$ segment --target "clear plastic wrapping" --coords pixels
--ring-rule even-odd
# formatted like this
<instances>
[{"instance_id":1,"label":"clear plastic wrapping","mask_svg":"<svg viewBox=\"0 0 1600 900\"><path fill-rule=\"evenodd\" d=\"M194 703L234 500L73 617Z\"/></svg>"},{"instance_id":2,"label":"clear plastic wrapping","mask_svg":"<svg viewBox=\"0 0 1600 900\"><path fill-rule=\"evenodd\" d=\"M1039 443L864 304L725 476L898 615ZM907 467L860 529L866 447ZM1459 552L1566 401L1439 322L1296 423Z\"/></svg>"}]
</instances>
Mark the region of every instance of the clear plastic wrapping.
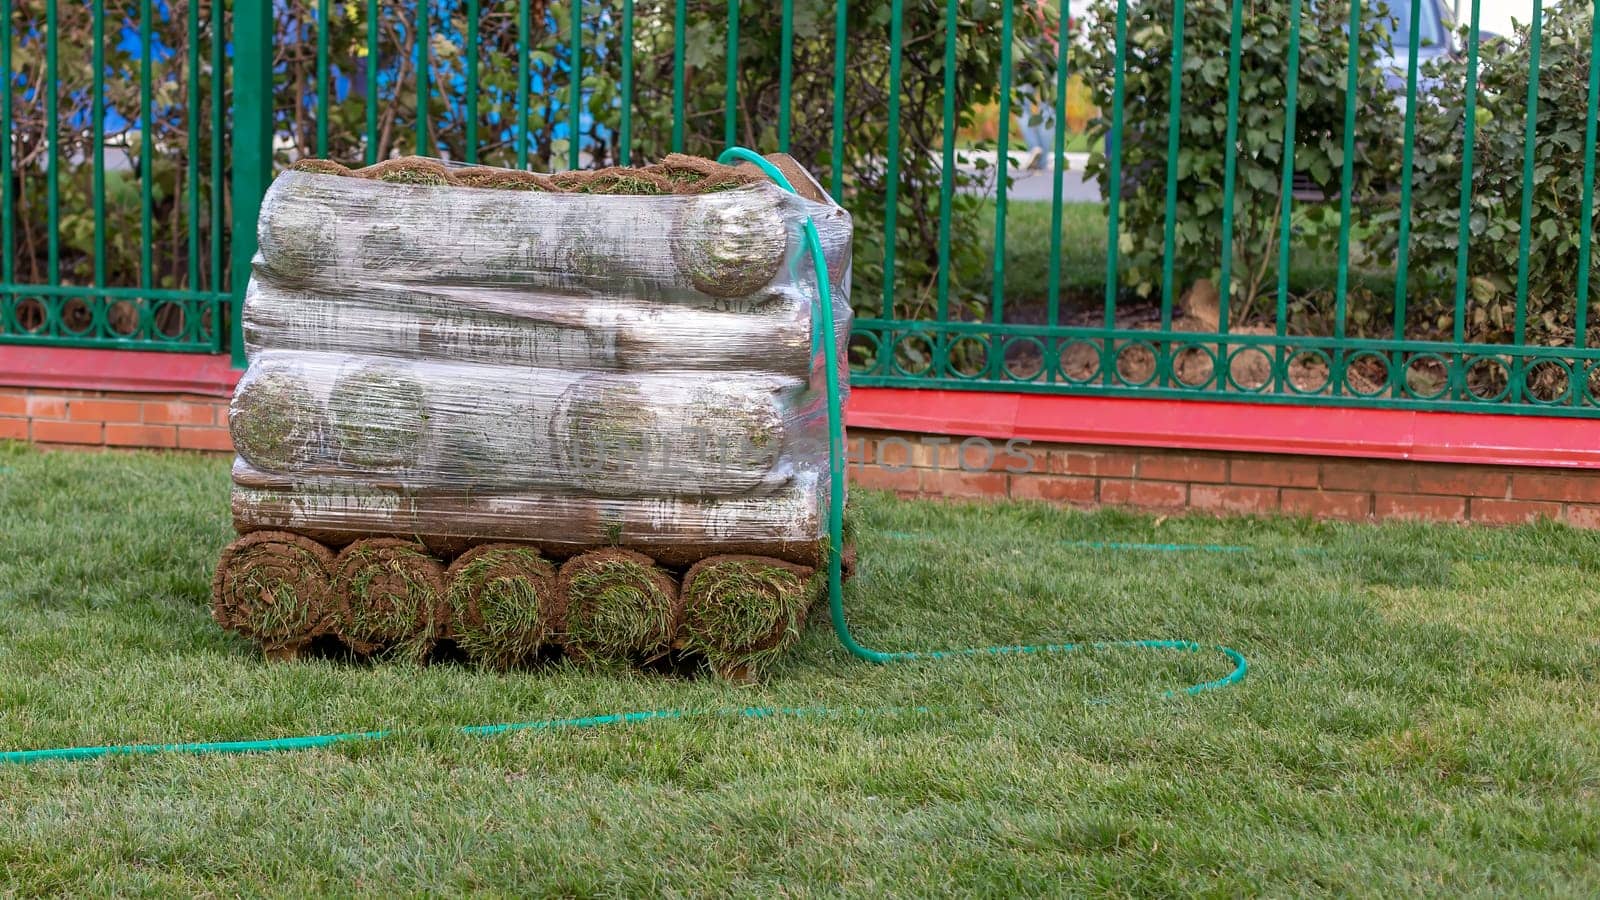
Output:
<instances>
[{"instance_id":1,"label":"clear plastic wrapping","mask_svg":"<svg viewBox=\"0 0 1600 900\"><path fill-rule=\"evenodd\" d=\"M827 473L804 469L775 491L724 498L662 497L611 497L531 491L445 492L422 495L378 485L314 477L288 477L259 472L241 460L235 462L232 510L235 524L249 528L291 531L334 544L371 536L417 537L439 553L453 553L482 542L513 541L533 544L557 559L598 545L636 549L670 565L686 565L706 556L735 552L769 556L816 567L822 562L826 525Z\"/></svg>"},{"instance_id":2,"label":"clear plastic wrapping","mask_svg":"<svg viewBox=\"0 0 1600 900\"><path fill-rule=\"evenodd\" d=\"M236 390L230 420L237 450L233 512L238 530L283 529L338 541L390 533L452 544L515 539L559 550L614 544L687 559L731 549L813 562L825 527L826 410L815 330L820 295L803 242L803 221L813 217L828 256L841 381L845 383L851 220L839 206L800 198L764 182L706 194L610 195L391 183L368 178L290 171L276 179L262 205L259 248L242 321L251 364Z\"/></svg>"},{"instance_id":3,"label":"clear plastic wrapping","mask_svg":"<svg viewBox=\"0 0 1600 900\"><path fill-rule=\"evenodd\" d=\"M271 473L317 475L350 482L369 482L420 494L529 488L607 496L725 496L765 492L786 483L795 468L826 453L825 410L806 380L763 373L729 372L712 379L695 379L682 372L616 373L290 351L265 351L255 358L237 388L232 408L237 452L250 466Z\"/></svg>"}]
</instances>

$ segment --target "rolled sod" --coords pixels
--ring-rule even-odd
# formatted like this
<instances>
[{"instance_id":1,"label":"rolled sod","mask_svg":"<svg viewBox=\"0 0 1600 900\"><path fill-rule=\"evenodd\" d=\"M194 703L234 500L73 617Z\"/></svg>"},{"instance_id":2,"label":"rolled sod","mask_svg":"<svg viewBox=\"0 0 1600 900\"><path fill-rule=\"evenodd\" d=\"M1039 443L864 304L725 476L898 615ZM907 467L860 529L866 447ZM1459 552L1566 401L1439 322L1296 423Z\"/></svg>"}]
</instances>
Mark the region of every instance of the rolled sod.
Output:
<instances>
[{"instance_id":1,"label":"rolled sod","mask_svg":"<svg viewBox=\"0 0 1600 900\"><path fill-rule=\"evenodd\" d=\"M799 639L806 614L818 594L813 569L759 556L725 555L706 558L692 566L684 576L682 646L687 650L703 655L713 670L726 679L741 681L752 680Z\"/></svg>"},{"instance_id":2,"label":"rolled sod","mask_svg":"<svg viewBox=\"0 0 1600 900\"><path fill-rule=\"evenodd\" d=\"M316 174L346 177L353 174L349 168L333 160L313 158L303 158L294 162L288 167L288 171L306 172Z\"/></svg>"},{"instance_id":3,"label":"rolled sod","mask_svg":"<svg viewBox=\"0 0 1600 900\"><path fill-rule=\"evenodd\" d=\"M414 374L401 366L373 363L344 371L335 380L328 400L328 409L341 461L359 467L394 468L414 465L427 434L429 418L423 382Z\"/></svg>"},{"instance_id":4,"label":"rolled sod","mask_svg":"<svg viewBox=\"0 0 1600 900\"><path fill-rule=\"evenodd\" d=\"M256 640L269 656L291 656L331 628L331 576L335 560L329 550L312 540L285 532L263 531L247 534L228 545L221 554L212 585L212 617L222 627Z\"/></svg>"},{"instance_id":5,"label":"rolled sod","mask_svg":"<svg viewBox=\"0 0 1600 900\"><path fill-rule=\"evenodd\" d=\"M397 539L375 538L355 541L341 552L334 563L334 633L357 653L390 652L417 660L424 659L448 624L448 607L445 601L444 569L420 544Z\"/></svg>"},{"instance_id":6,"label":"rolled sod","mask_svg":"<svg viewBox=\"0 0 1600 900\"><path fill-rule=\"evenodd\" d=\"M272 369L248 376L240 385L230 405L229 424L232 441L239 455L265 471L291 472L314 459L319 454L319 445L327 428L327 412L314 396L311 387L300 375L288 370Z\"/></svg>"},{"instance_id":7,"label":"rolled sod","mask_svg":"<svg viewBox=\"0 0 1600 900\"><path fill-rule=\"evenodd\" d=\"M599 662L622 661L646 661L660 656L671 648L681 621L681 603L675 579L648 557L632 551L610 548L586 552L569 559L560 567L558 583L565 599L563 642L569 654L581 661Z\"/></svg>"},{"instance_id":8,"label":"rolled sod","mask_svg":"<svg viewBox=\"0 0 1600 900\"><path fill-rule=\"evenodd\" d=\"M353 172L356 177L381 181L389 183L428 186L445 186L453 184L454 180L448 167L435 160L422 157L407 157L383 161Z\"/></svg>"},{"instance_id":9,"label":"rolled sod","mask_svg":"<svg viewBox=\"0 0 1600 900\"><path fill-rule=\"evenodd\" d=\"M741 191L707 196L683 206L672 233L672 251L675 262L697 290L711 297L742 297L763 288L777 276L788 249L788 232L780 199L762 191Z\"/></svg>"},{"instance_id":10,"label":"rolled sod","mask_svg":"<svg viewBox=\"0 0 1600 900\"><path fill-rule=\"evenodd\" d=\"M653 383L624 376L595 375L576 382L558 399L549 437L555 465L579 491L606 496L635 496L645 492L678 496L716 496L754 491L777 464L784 449L786 421L772 394L732 384L701 383L686 391L676 384L668 396L665 391L652 392Z\"/></svg>"},{"instance_id":11,"label":"rolled sod","mask_svg":"<svg viewBox=\"0 0 1600 900\"><path fill-rule=\"evenodd\" d=\"M554 641L562 625L564 596L557 585L557 569L533 548L511 544L489 544L476 547L459 557L447 570L449 618L448 636L476 663L501 669L530 661L541 648Z\"/></svg>"}]
</instances>

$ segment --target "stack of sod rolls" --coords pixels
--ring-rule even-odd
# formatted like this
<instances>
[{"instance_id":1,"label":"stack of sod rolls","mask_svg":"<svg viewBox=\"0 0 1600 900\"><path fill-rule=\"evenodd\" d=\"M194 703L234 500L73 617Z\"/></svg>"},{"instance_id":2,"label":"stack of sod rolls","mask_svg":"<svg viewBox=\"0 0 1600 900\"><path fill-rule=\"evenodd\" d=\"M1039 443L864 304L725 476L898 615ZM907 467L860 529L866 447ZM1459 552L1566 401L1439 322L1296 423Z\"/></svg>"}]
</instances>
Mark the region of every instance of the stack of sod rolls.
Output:
<instances>
[{"instance_id":1,"label":"stack of sod rolls","mask_svg":"<svg viewBox=\"0 0 1600 900\"><path fill-rule=\"evenodd\" d=\"M353 171L326 161L302 162L277 178L262 203L258 248L241 322L251 363L235 393L229 421L236 449L232 518L243 538L226 553L214 589L216 619L285 657L328 637L357 653L428 659L443 641L486 665L517 665L559 648L580 660L644 662L690 652L730 678L751 676L795 641L826 542L827 429L823 365L848 373L843 356L825 361L815 347L819 315L832 315L843 348L849 330L850 218L807 175L801 196L780 189L753 171L675 155L652 167L543 175L411 158ZM806 218L816 223L829 264L833 306L824 310L802 235Z\"/></svg>"}]
</instances>

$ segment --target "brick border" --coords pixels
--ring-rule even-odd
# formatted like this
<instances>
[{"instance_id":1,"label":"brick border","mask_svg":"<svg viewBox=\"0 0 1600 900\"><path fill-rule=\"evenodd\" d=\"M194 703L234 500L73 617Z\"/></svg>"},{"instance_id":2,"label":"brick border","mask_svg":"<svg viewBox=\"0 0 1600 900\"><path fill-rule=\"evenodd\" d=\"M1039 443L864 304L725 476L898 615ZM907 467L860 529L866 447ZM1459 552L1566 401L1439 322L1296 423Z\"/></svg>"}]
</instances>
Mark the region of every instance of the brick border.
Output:
<instances>
[{"instance_id":1,"label":"brick border","mask_svg":"<svg viewBox=\"0 0 1600 900\"><path fill-rule=\"evenodd\" d=\"M960 448L960 440L912 433L853 429L848 437L850 483L910 497L1034 500L1081 507L1115 506L1162 512L1197 511L1219 514L1287 514L1348 521L1409 520L1511 524L1551 518L1580 528L1600 528L1600 471L1388 460L1363 460L1303 455L1144 449L1066 444L1019 443L1015 455Z\"/></svg>"},{"instance_id":2,"label":"brick border","mask_svg":"<svg viewBox=\"0 0 1600 900\"><path fill-rule=\"evenodd\" d=\"M12 439L47 445L190 449L202 451L233 452L228 427L228 399L203 395L118 392L45 388L0 387L0 439Z\"/></svg>"}]
</instances>

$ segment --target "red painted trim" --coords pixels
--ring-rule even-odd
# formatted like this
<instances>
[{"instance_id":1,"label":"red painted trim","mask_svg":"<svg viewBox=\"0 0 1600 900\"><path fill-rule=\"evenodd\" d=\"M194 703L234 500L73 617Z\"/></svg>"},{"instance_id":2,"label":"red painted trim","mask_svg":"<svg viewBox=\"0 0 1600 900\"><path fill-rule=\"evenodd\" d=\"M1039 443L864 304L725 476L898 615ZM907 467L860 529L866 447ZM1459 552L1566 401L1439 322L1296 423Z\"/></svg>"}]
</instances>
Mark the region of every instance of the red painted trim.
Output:
<instances>
[{"instance_id":1,"label":"red painted trim","mask_svg":"<svg viewBox=\"0 0 1600 900\"><path fill-rule=\"evenodd\" d=\"M845 421L849 427L1061 443L1396 459L1438 462L1600 469L1600 420L1588 419L1398 410L1262 405L1246 403L853 387Z\"/></svg>"},{"instance_id":2,"label":"red painted trim","mask_svg":"<svg viewBox=\"0 0 1600 900\"><path fill-rule=\"evenodd\" d=\"M150 393L177 393L230 397L241 372L232 368L229 356L194 353L170 353L146 351L19 346L2 346L0 350L0 386Z\"/></svg>"}]
</instances>

